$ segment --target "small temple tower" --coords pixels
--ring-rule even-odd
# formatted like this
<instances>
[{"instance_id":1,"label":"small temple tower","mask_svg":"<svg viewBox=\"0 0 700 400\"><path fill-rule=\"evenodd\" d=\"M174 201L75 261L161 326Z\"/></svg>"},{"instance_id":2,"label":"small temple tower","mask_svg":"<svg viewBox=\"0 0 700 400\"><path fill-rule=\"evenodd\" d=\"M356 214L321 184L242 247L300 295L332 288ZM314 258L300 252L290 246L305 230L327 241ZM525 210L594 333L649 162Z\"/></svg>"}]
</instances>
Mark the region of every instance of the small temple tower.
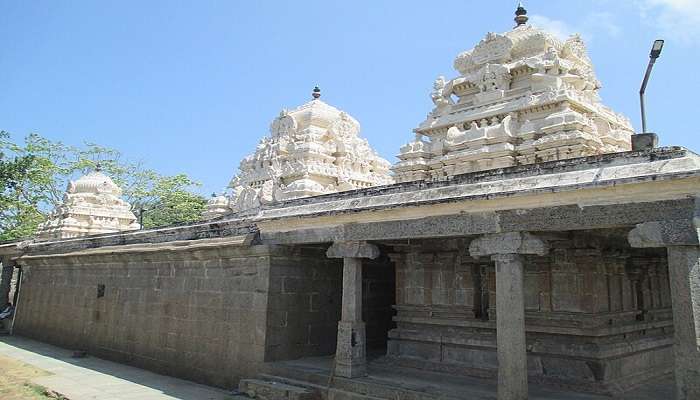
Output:
<instances>
[{"instance_id":1,"label":"small temple tower","mask_svg":"<svg viewBox=\"0 0 700 400\"><path fill-rule=\"evenodd\" d=\"M457 174L510 166L631 150L630 137L633 130L627 118L602 105L598 92L600 87L582 39L576 34L563 41L551 34L527 24L527 11L519 4L513 29L502 34L489 33L472 49L459 54L454 61L454 67L460 75L448 81L440 75L435 82L431 97L435 107L415 130L416 138L401 148L399 162L392 167L398 182L427 179L444 179Z\"/></svg>"},{"instance_id":2,"label":"small temple tower","mask_svg":"<svg viewBox=\"0 0 700 400\"><path fill-rule=\"evenodd\" d=\"M69 182L68 187L63 199L63 203L52 212L47 221L40 225L36 235L40 239L63 239L96 234L111 233L129 230L136 230L140 228L129 204L120 198L122 191L109 177L103 174L98 166L96 170L74 181Z\"/></svg>"},{"instance_id":3,"label":"small temple tower","mask_svg":"<svg viewBox=\"0 0 700 400\"><path fill-rule=\"evenodd\" d=\"M312 100L291 111L285 109L271 122L270 135L261 140L255 152L241 160L238 174L232 179L229 187L233 193L228 197L228 207L231 212L243 211L268 203L394 183L389 171L390 163L379 156L369 145L366 139L359 137L360 123L348 114L320 100L320 89L316 86L312 93ZM220 196L214 196L209 202L205 217L211 218L223 214L222 206L225 200Z\"/></svg>"}]
</instances>

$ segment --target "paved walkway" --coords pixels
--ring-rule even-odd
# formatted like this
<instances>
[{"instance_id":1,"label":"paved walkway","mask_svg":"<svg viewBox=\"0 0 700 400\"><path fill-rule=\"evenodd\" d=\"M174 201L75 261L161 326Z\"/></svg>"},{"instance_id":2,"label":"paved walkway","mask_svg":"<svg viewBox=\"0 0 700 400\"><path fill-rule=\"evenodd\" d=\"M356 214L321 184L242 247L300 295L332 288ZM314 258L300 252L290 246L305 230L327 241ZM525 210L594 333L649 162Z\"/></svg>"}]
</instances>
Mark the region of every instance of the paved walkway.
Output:
<instances>
[{"instance_id":1,"label":"paved walkway","mask_svg":"<svg viewBox=\"0 0 700 400\"><path fill-rule=\"evenodd\" d=\"M71 400L161 400L169 399L190 400L228 400L236 398L218 389L158 374L92 357L76 359L71 357L71 351L16 336L0 336L0 355L14 359L51 373L53 375L35 378L32 382L64 395Z\"/></svg>"}]
</instances>

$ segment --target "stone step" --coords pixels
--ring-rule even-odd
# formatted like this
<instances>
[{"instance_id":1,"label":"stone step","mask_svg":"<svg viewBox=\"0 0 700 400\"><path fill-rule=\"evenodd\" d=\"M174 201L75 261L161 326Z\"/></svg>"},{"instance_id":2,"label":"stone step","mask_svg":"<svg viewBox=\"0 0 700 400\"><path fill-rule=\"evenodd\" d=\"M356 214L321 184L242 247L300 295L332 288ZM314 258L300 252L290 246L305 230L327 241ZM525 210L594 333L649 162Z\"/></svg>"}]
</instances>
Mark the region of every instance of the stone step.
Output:
<instances>
[{"instance_id":1,"label":"stone step","mask_svg":"<svg viewBox=\"0 0 700 400\"><path fill-rule=\"evenodd\" d=\"M327 379L322 383L324 384L307 382L284 377L262 374L260 377L267 381L272 380L295 386L306 388L320 394L323 400L384 400L384 398L376 397L365 394L334 388L329 389L327 385ZM390 398L392 399L396 398L395 396Z\"/></svg>"},{"instance_id":2,"label":"stone step","mask_svg":"<svg viewBox=\"0 0 700 400\"><path fill-rule=\"evenodd\" d=\"M465 393L457 391L446 390L439 393L429 390L407 387L400 383L370 378L349 379L338 377L334 377L330 385L332 389L328 390L328 376L313 370L306 370L302 368L289 368L279 367L274 369L274 375L266 374L260 375L267 380L273 379L276 381L311 389L321 394L323 400L370 399L447 400L494 400L493 396L483 393ZM426 373L422 371L416 371L406 370L406 375L409 371L420 375ZM404 370L401 368L394 368L394 370Z\"/></svg>"},{"instance_id":3,"label":"stone step","mask_svg":"<svg viewBox=\"0 0 700 400\"><path fill-rule=\"evenodd\" d=\"M258 400L317 400L321 397L314 390L300 386L296 386L274 380L250 379L242 379L239 384L239 390L251 398Z\"/></svg>"},{"instance_id":4,"label":"stone step","mask_svg":"<svg viewBox=\"0 0 700 400\"><path fill-rule=\"evenodd\" d=\"M327 400L386 400L381 398L370 396L358 393L350 392L338 389L329 389Z\"/></svg>"}]
</instances>

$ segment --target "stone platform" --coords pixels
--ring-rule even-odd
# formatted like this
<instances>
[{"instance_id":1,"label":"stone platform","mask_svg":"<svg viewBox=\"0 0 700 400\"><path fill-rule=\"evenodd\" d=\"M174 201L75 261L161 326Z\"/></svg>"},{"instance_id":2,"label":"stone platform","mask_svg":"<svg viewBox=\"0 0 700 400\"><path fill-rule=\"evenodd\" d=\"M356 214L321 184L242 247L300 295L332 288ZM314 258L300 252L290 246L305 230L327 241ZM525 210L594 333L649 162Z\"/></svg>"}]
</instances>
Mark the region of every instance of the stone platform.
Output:
<instances>
[{"instance_id":1,"label":"stone platform","mask_svg":"<svg viewBox=\"0 0 700 400\"><path fill-rule=\"evenodd\" d=\"M328 400L407 399L416 400L491 400L496 399L496 381L494 380L423 371L409 368L398 367L388 362L382 357L377 357L368 363L368 373L366 377L350 379L338 377L330 378L333 362L333 357L316 357L297 360L279 362L267 364L267 372L254 380L245 381L242 385L250 388L251 383L271 387L294 387L298 390L310 390L316 394L313 398ZM673 380L670 375L650 382L622 395L611 397L599 395L580 393L533 384L529 388L529 400L601 400L608 399L631 400L652 400L673 398ZM278 400L278 398L270 398L266 400Z\"/></svg>"}]
</instances>

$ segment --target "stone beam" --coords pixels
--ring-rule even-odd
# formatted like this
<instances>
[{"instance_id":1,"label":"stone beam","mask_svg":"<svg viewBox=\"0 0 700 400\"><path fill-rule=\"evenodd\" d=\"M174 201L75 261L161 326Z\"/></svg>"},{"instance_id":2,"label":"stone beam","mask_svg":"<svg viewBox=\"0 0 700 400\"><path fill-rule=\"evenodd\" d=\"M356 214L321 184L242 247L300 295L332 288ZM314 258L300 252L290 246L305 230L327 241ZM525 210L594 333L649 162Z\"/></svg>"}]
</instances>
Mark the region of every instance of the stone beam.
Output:
<instances>
[{"instance_id":1,"label":"stone beam","mask_svg":"<svg viewBox=\"0 0 700 400\"><path fill-rule=\"evenodd\" d=\"M548 251L548 245L543 241L537 237L527 232L509 232L505 233L485 235L474 240L470 243L469 252L474 257L510 254L526 254L545 255Z\"/></svg>"},{"instance_id":2,"label":"stone beam","mask_svg":"<svg viewBox=\"0 0 700 400\"><path fill-rule=\"evenodd\" d=\"M656 221L639 224L627 235L630 246L639 248L654 247L667 247L667 253L670 287L672 302L674 333L674 368L676 384L676 400L700 399L700 243L697 226L698 219L686 219L684 220Z\"/></svg>"},{"instance_id":3,"label":"stone beam","mask_svg":"<svg viewBox=\"0 0 700 400\"><path fill-rule=\"evenodd\" d=\"M693 220L689 219L681 219L679 220L651 221L636 225L637 226L628 233L628 240L631 246L637 248L679 246L696 246L700 244L699 237L699 232Z\"/></svg>"},{"instance_id":4,"label":"stone beam","mask_svg":"<svg viewBox=\"0 0 700 400\"><path fill-rule=\"evenodd\" d=\"M330 258L363 258L376 259L380 254L379 248L375 245L362 241L348 241L344 242L335 242L329 248L326 253L326 256Z\"/></svg>"},{"instance_id":5,"label":"stone beam","mask_svg":"<svg viewBox=\"0 0 700 400\"><path fill-rule=\"evenodd\" d=\"M693 198L651 202L601 205L591 206L569 205L517 209L430 216L419 218L366 222L361 220L329 226L302 226L292 230L276 231L265 223L260 224L260 237L264 244L283 244L322 243L330 241L354 241L408 239L467 236L502 232L535 231L543 232L630 227L647 221L692 219L697 207Z\"/></svg>"}]
</instances>

